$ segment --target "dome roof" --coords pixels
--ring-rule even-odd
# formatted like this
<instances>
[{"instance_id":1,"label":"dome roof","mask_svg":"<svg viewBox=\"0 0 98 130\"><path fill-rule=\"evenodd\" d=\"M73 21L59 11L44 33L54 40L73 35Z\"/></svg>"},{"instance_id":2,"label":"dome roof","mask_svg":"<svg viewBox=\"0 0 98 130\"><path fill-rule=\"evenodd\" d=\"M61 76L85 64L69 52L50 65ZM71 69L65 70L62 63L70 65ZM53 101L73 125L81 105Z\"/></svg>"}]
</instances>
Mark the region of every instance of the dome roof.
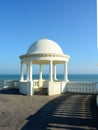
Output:
<instances>
[{"instance_id":1,"label":"dome roof","mask_svg":"<svg viewBox=\"0 0 98 130\"><path fill-rule=\"evenodd\" d=\"M27 54L41 53L52 53L53 54L54 53L59 54L63 54L63 52L60 46L55 42L51 40L47 39L42 39L40 40L39 40L33 43L29 48L27 52Z\"/></svg>"}]
</instances>

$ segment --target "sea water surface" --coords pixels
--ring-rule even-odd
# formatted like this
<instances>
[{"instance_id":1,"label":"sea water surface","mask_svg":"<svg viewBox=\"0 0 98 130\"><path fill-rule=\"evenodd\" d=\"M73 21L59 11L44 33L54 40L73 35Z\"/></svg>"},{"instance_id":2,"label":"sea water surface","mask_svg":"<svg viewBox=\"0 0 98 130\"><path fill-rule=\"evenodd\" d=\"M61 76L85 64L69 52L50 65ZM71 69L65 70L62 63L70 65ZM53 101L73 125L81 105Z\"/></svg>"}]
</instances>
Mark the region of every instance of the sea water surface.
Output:
<instances>
[{"instance_id":1,"label":"sea water surface","mask_svg":"<svg viewBox=\"0 0 98 130\"><path fill-rule=\"evenodd\" d=\"M69 74L68 77L69 80L72 81L85 81L98 82L98 74ZM18 74L4 74L0 75L0 80L20 80L20 75ZM64 75L60 74L58 74L57 77L57 79L62 80L64 79ZM43 79L49 79L49 75L47 74L43 74ZM33 79L39 79L39 75L38 74L34 74L33 77ZM24 75L25 80L26 79L26 75Z\"/></svg>"}]
</instances>

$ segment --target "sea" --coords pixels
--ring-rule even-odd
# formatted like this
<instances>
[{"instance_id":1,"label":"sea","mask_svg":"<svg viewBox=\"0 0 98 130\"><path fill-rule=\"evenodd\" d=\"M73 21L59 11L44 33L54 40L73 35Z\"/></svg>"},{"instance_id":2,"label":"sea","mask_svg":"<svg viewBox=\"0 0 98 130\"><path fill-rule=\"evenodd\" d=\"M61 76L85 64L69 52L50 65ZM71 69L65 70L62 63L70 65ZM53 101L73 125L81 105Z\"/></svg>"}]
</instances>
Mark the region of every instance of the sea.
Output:
<instances>
[{"instance_id":1,"label":"sea","mask_svg":"<svg viewBox=\"0 0 98 130\"><path fill-rule=\"evenodd\" d=\"M68 77L69 81L85 81L94 82L98 82L98 74L69 74ZM20 75L18 74L1 74L0 77L0 81L3 80L20 80ZM64 79L64 75L60 74L58 74L57 77L58 80L63 80ZM49 80L47 79L49 79L49 75L47 74L43 74L43 79ZM39 75L38 74L34 74L32 78L35 79L39 79ZM24 75L24 79L26 79L26 75Z\"/></svg>"}]
</instances>

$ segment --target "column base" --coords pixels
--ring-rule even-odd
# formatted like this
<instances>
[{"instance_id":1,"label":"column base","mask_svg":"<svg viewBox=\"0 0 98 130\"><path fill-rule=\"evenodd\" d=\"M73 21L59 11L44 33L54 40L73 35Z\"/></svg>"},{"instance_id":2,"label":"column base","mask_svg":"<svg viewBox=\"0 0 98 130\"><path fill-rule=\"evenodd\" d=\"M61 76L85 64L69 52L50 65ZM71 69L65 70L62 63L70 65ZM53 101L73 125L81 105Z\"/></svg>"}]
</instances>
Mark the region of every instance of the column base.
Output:
<instances>
[{"instance_id":1,"label":"column base","mask_svg":"<svg viewBox=\"0 0 98 130\"><path fill-rule=\"evenodd\" d=\"M70 82L68 81L70 80L66 79L63 81Z\"/></svg>"},{"instance_id":2,"label":"column base","mask_svg":"<svg viewBox=\"0 0 98 130\"><path fill-rule=\"evenodd\" d=\"M54 80L55 81L57 81L56 77Z\"/></svg>"}]
</instances>

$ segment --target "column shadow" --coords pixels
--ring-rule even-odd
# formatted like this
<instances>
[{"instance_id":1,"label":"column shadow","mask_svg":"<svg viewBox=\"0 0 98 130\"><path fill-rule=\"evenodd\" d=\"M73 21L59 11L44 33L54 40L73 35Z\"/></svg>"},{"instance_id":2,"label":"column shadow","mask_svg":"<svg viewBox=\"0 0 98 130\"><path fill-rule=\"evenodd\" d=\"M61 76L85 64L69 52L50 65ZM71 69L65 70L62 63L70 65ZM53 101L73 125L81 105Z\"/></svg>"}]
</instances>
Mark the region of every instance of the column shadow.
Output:
<instances>
[{"instance_id":1,"label":"column shadow","mask_svg":"<svg viewBox=\"0 0 98 130\"><path fill-rule=\"evenodd\" d=\"M95 101L96 95L77 94L68 93L66 93L56 98L45 105L37 112L33 115L30 115L27 119L26 118L27 122L23 127L21 130L63 130L67 129L76 130L90 130L88 129L94 130L98 128L97 117L98 119L98 113L97 108L95 105Z\"/></svg>"},{"instance_id":2,"label":"column shadow","mask_svg":"<svg viewBox=\"0 0 98 130\"><path fill-rule=\"evenodd\" d=\"M34 88L34 95L48 95L48 88Z\"/></svg>"}]
</instances>

